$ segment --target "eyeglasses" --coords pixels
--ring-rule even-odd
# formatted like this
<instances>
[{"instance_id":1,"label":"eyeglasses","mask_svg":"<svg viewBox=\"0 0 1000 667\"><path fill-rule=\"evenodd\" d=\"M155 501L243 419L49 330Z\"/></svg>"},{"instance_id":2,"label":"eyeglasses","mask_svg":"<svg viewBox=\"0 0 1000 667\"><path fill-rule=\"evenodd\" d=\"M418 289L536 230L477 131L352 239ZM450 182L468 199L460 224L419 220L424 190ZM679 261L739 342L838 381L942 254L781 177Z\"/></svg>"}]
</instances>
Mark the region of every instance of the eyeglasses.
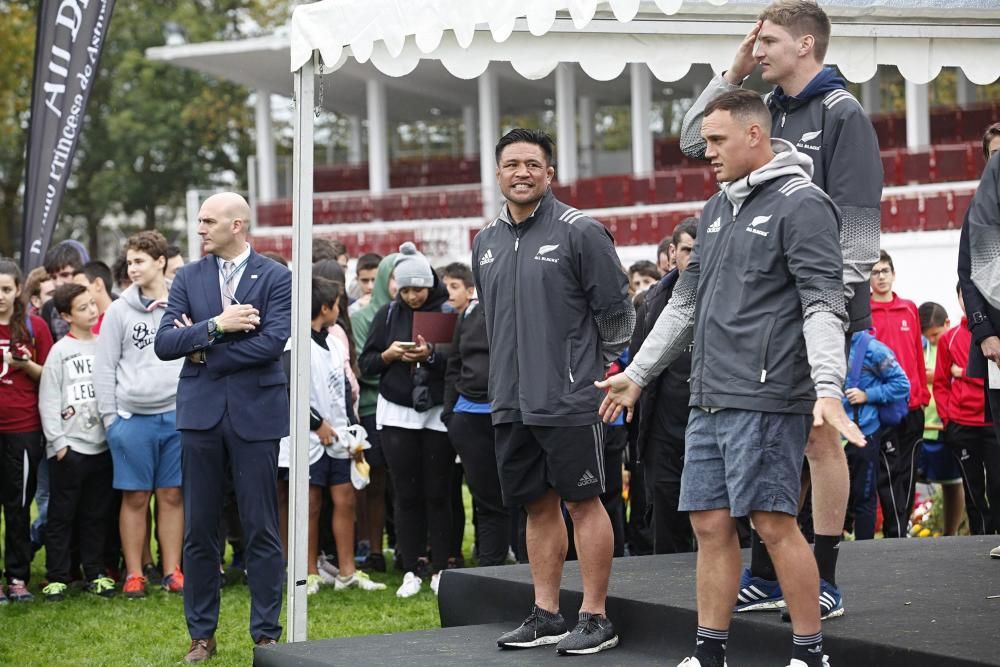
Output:
<instances>
[{"instance_id":1,"label":"eyeglasses","mask_svg":"<svg viewBox=\"0 0 1000 667\"><path fill-rule=\"evenodd\" d=\"M871 275L876 278L886 276L886 277L891 276L893 272L891 268L884 268L882 269L872 270Z\"/></svg>"}]
</instances>

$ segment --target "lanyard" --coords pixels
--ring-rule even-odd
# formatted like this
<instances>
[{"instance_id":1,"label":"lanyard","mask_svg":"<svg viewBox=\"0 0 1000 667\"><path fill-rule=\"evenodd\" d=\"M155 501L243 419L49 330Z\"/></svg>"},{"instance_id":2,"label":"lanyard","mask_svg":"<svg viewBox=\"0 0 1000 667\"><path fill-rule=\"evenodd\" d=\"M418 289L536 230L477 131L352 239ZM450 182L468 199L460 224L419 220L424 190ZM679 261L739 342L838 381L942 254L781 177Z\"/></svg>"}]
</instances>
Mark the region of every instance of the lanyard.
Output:
<instances>
[{"instance_id":1,"label":"lanyard","mask_svg":"<svg viewBox=\"0 0 1000 667\"><path fill-rule=\"evenodd\" d=\"M229 298L233 304L239 305L238 301L235 297L235 290L231 290L232 284L235 278L246 266L250 258L249 254L240 264L235 266L228 276L223 276L223 280L222 291L223 295L230 295L226 298ZM222 269L222 265L219 265L220 273Z\"/></svg>"}]
</instances>

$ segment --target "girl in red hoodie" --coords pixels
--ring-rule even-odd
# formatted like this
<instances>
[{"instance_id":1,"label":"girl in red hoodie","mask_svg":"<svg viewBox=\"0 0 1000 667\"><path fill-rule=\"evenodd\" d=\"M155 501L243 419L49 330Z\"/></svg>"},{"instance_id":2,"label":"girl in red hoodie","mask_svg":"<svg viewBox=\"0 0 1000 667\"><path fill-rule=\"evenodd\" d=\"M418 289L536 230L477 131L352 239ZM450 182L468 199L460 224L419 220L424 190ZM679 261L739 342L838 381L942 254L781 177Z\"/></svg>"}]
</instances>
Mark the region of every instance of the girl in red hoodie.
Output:
<instances>
[{"instance_id":1,"label":"girl in red hoodie","mask_svg":"<svg viewBox=\"0 0 1000 667\"><path fill-rule=\"evenodd\" d=\"M891 257L883 250L871 273L871 296L872 318L875 337L891 349L910 382L909 412L899 424L888 429L883 433L878 476L878 490L884 518L883 533L885 537L905 537L914 500L916 460L924 429L923 409L931 401L927 383L918 310L913 302L898 297L892 290L895 274Z\"/></svg>"},{"instance_id":2,"label":"girl in red hoodie","mask_svg":"<svg viewBox=\"0 0 1000 667\"><path fill-rule=\"evenodd\" d=\"M962 471L970 534L994 534L1000 527L1000 448L991 422L986 415L984 379L967 377L966 370L972 338L967 323L963 296L960 288L957 295L964 315L960 324L943 334L939 340L934 381L934 399L944 427L944 441L957 460Z\"/></svg>"}]
</instances>

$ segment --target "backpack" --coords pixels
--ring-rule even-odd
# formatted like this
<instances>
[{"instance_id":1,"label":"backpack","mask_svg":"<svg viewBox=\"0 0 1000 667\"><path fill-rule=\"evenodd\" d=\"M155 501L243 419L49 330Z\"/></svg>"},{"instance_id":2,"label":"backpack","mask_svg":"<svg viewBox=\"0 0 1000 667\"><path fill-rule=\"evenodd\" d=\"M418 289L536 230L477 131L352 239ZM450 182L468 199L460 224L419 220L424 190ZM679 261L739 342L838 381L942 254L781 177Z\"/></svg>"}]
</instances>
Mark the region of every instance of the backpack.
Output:
<instances>
[{"instance_id":1,"label":"backpack","mask_svg":"<svg viewBox=\"0 0 1000 667\"><path fill-rule=\"evenodd\" d=\"M909 412L908 397L894 401L877 405L878 416L880 424L884 427L891 427L900 424ZM869 344L873 340L873 336L867 332L862 331L851 363L845 383L846 388L857 387L859 382L864 360ZM856 423L859 407L854 405L855 421Z\"/></svg>"}]
</instances>

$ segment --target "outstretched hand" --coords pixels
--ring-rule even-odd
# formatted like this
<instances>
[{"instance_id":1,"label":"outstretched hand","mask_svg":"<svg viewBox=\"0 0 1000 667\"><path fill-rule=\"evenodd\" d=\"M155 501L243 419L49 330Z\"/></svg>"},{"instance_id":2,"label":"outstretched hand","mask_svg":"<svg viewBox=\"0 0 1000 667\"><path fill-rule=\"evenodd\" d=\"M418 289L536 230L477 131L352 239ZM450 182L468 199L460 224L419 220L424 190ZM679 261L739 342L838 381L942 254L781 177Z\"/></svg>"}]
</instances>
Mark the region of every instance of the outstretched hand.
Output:
<instances>
[{"instance_id":1,"label":"outstretched hand","mask_svg":"<svg viewBox=\"0 0 1000 667\"><path fill-rule=\"evenodd\" d=\"M616 420L624 409L626 413L626 422L631 422L635 405L641 394L642 388L631 380L623 373L619 373L604 380L595 382L596 387L607 392L599 410L599 415L605 423L610 423Z\"/></svg>"},{"instance_id":2,"label":"outstretched hand","mask_svg":"<svg viewBox=\"0 0 1000 667\"><path fill-rule=\"evenodd\" d=\"M858 426L848 416L845 411L841 399L825 397L816 399L813 411L813 427L816 428L829 423L850 443L858 447L865 447L866 439Z\"/></svg>"}]
</instances>

